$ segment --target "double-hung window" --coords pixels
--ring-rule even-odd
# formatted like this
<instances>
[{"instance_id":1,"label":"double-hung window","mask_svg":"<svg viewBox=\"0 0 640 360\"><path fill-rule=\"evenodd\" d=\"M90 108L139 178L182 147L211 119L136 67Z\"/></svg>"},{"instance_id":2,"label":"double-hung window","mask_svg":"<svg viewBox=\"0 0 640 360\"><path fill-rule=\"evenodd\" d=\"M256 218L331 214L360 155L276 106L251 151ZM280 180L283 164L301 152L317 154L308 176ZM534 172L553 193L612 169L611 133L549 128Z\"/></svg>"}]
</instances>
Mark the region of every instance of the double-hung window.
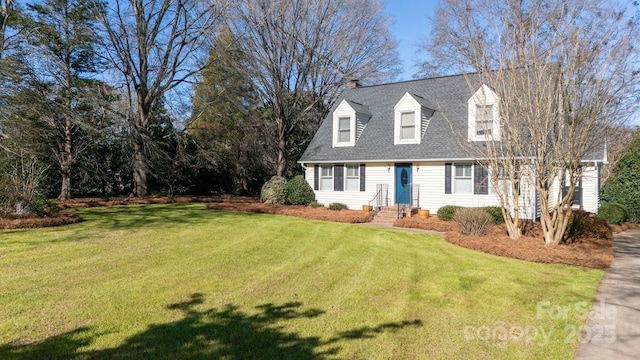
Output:
<instances>
[{"instance_id":1,"label":"double-hung window","mask_svg":"<svg viewBox=\"0 0 640 360\"><path fill-rule=\"evenodd\" d=\"M494 118L493 117L493 105L476 105L476 135L479 136L487 135L488 136L492 135L493 131Z\"/></svg>"},{"instance_id":2,"label":"double-hung window","mask_svg":"<svg viewBox=\"0 0 640 360\"><path fill-rule=\"evenodd\" d=\"M498 171L497 178L497 183L498 189L494 188L493 183L490 188L492 194L497 194L499 190L501 194L505 195L505 194L509 196L513 194L512 187L512 183L509 177L505 172L504 168L501 167L493 171ZM506 193L505 191L506 188Z\"/></svg>"},{"instance_id":3,"label":"double-hung window","mask_svg":"<svg viewBox=\"0 0 640 360\"><path fill-rule=\"evenodd\" d=\"M345 191L360 191L360 186L359 165L345 165L346 172L345 181Z\"/></svg>"},{"instance_id":4,"label":"double-hung window","mask_svg":"<svg viewBox=\"0 0 640 360\"><path fill-rule=\"evenodd\" d=\"M415 140L415 112L402 112L400 118L400 140Z\"/></svg>"},{"instance_id":5,"label":"double-hung window","mask_svg":"<svg viewBox=\"0 0 640 360\"><path fill-rule=\"evenodd\" d=\"M454 185L454 193L463 194L471 194L472 192L473 181L472 164L455 164Z\"/></svg>"},{"instance_id":6,"label":"double-hung window","mask_svg":"<svg viewBox=\"0 0 640 360\"><path fill-rule=\"evenodd\" d=\"M333 166L331 165L322 165L321 167L320 186L320 190L333 190Z\"/></svg>"},{"instance_id":7,"label":"double-hung window","mask_svg":"<svg viewBox=\"0 0 640 360\"><path fill-rule=\"evenodd\" d=\"M338 142L341 143L349 143L351 140L351 118L349 117L340 117L338 120Z\"/></svg>"}]
</instances>

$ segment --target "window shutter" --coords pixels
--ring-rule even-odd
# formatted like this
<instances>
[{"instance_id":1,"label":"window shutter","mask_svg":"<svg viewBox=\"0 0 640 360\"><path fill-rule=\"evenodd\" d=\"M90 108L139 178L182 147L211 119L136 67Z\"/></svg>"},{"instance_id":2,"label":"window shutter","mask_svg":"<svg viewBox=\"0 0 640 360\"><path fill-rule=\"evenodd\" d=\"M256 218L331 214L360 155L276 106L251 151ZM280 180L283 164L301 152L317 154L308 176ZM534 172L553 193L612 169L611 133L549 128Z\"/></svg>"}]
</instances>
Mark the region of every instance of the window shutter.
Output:
<instances>
[{"instance_id":1,"label":"window shutter","mask_svg":"<svg viewBox=\"0 0 640 360\"><path fill-rule=\"evenodd\" d=\"M452 172L452 164L450 163L445 163L445 194L451 194L452 192L451 186L452 184L451 178Z\"/></svg>"},{"instance_id":2,"label":"window shutter","mask_svg":"<svg viewBox=\"0 0 640 360\"><path fill-rule=\"evenodd\" d=\"M365 164L360 164L359 174L360 176L360 191L365 191L366 189L365 170L366 167Z\"/></svg>"},{"instance_id":3,"label":"window shutter","mask_svg":"<svg viewBox=\"0 0 640 360\"><path fill-rule=\"evenodd\" d=\"M314 165L314 182L313 189L315 190L319 190L319 175L320 169L319 165Z\"/></svg>"},{"instance_id":4,"label":"window shutter","mask_svg":"<svg viewBox=\"0 0 640 360\"><path fill-rule=\"evenodd\" d=\"M344 191L344 165L334 165L334 191Z\"/></svg>"},{"instance_id":5,"label":"window shutter","mask_svg":"<svg viewBox=\"0 0 640 360\"><path fill-rule=\"evenodd\" d=\"M488 173L485 168L478 164L474 164L474 194L481 195L488 195Z\"/></svg>"}]
</instances>

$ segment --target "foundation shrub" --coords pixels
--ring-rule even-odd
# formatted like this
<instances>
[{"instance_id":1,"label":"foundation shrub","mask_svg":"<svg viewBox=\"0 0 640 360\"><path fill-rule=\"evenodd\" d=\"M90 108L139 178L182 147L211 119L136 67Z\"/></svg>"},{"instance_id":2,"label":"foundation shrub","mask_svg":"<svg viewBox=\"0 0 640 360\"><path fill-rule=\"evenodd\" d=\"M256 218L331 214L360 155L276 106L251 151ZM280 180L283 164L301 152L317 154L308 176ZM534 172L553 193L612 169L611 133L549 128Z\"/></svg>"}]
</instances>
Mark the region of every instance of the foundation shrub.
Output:
<instances>
[{"instance_id":1,"label":"foundation shrub","mask_svg":"<svg viewBox=\"0 0 640 360\"><path fill-rule=\"evenodd\" d=\"M307 205L314 201L314 194L313 190L309 185L302 175L298 175L292 179L287 182L285 188L287 203L293 205Z\"/></svg>"},{"instance_id":2,"label":"foundation shrub","mask_svg":"<svg viewBox=\"0 0 640 360\"><path fill-rule=\"evenodd\" d=\"M329 209L338 211L341 210L348 210L348 206L347 205L342 203L334 202L329 205Z\"/></svg>"},{"instance_id":3,"label":"foundation shrub","mask_svg":"<svg viewBox=\"0 0 640 360\"><path fill-rule=\"evenodd\" d=\"M460 206L452 205L445 205L438 209L437 212L438 218L445 221L451 221L456 213L461 208Z\"/></svg>"},{"instance_id":4,"label":"foundation shrub","mask_svg":"<svg viewBox=\"0 0 640 360\"><path fill-rule=\"evenodd\" d=\"M571 218L568 224L565 236L565 242L575 242L585 238L610 239L612 236L612 231L608 225L606 220L596 217L589 213L581 210L574 210L571 216Z\"/></svg>"},{"instance_id":5,"label":"foundation shrub","mask_svg":"<svg viewBox=\"0 0 640 360\"><path fill-rule=\"evenodd\" d=\"M502 208L498 206L487 206L483 208L494 220L495 224L500 224L504 223L504 219L502 211Z\"/></svg>"},{"instance_id":6,"label":"foundation shrub","mask_svg":"<svg viewBox=\"0 0 640 360\"><path fill-rule=\"evenodd\" d=\"M486 211L482 208L460 208L455 213L453 219L458 225L459 230L462 234L467 235L483 236L486 235L495 223L494 218Z\"/></svg>"}]
</instances>

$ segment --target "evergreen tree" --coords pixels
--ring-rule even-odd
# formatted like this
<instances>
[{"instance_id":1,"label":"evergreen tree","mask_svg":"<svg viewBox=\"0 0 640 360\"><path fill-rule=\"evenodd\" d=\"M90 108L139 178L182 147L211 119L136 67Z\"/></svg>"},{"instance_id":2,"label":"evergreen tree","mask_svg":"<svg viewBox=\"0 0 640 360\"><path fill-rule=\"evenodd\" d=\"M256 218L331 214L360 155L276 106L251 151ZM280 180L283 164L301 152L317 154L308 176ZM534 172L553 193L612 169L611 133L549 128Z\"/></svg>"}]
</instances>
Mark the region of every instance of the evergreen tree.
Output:
<instances>
[{"instance_id":1,"label":"evergreen tree","mask_svg":"<svg viewBox=\"0 0 640 360\"><path fill-rule=\"evenodd\" d=\"M611 177L603 184L601 200L604 202L618 203L626 206L629 211L629 221L637 223L640 223L640 187L640 130L636 130L634 139L629 145L625 153L614 169Z\"/></svg>"},{"instance_id":2,"label":"evergreen tree","mask_svg":"<svg viewBox=\"0 0 640 360\"><path fill-rule=\"evenodd\" d=\"M217 175L216 180L222 191L229 193L256 193L268 175L275 171L275 163L267 154L274 129L269 128L269 123L265 117L266 110L262 107L252 82L240 65L246 58L245 54L237 48L235 39L227 28L219 36L209 52L209 58L206 68L202 71L202 81L197 85L193 102L194 110L188 130L198 142L202 154L213 166Z\"/></svg>"},{"instance_id":3,"label":"evergreen tree","mask_svg":"<svg viewBox=\"0 0 640 360\"><path fill-rule=\"evenodd\" d=\"M79 130L88 127L93 114L93 103L101 85L90 77L97 72L100 65L96 51L95 19L94 14L100 4L90 0L45 0L40 3L29 4L27 13L29 28L34 29L26 37L32 50L28 60L30 67L26 84L29 88L26 92L29 96L23 104L23 113L30 112L30 117L42 131L39 133L58 163L61 180L59 199L67 199L71 197L73 167L77 160L81 149L76 143L76 137Z\"/></svg>"}]
</instances>

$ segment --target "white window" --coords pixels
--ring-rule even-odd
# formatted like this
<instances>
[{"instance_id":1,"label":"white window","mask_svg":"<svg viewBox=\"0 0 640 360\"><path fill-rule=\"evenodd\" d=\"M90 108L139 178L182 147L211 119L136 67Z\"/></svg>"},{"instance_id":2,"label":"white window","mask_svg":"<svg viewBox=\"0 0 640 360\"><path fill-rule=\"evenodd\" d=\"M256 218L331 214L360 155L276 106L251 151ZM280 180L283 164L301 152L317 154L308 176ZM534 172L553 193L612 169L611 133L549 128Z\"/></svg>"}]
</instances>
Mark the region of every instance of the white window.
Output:
<instances>
[{"instance_id":1,"label":"white window","mask_svg":"<svg viewBox=\"0 0 640 360\"><path fill-rule=\"evenodd\" d=\"M433 115L433 111L424 106L425 99L413 95L407 92L394 107L394 145L407 144L420 144L421 140L422 129L426 130L426 126L430 120L429 116Z\"/></svg>"},{"instance_id":2,"label":"white window","mask_svg":"<svg viewBox=\"0 0 640 360\"><path fill-rule=\"evenodd\" d=\"M504 168L499 168L497 171L499 172L497 176L497 180L498 190L503 194L505 194L505 186L506 188L506 194L511 196L513 192L512 189L512 183L508 176L505 173ZM497 194L497 190L491 183L490 190L492 194Z\"/></svg>"},{"instance_id":3,"label":"white window","mask_svg":"<svg viewBox=\"0 0 640 360\"><path fill-rule=\"evenodd\" d=\"M322 165L321 167L320 186L320 190L333 190L333 166L331 165Z\"/></svg>"},{"instance_id":4,"label":"white window","mask_svg":"<svg viewBox=\"0 0 640 360\"><path fill-rule=\"evenodd\" d=\"M499 97L486 85L482 85L468 101L468 141L496 141L500 140L499 112Z\"/></svg>"},{"instance_id":5,"label":"white window","mask_svg":"<svg viewBox=\"0 0 640 360\"><path fill-rule=\"evenodd\" d=\"M359 166L360 165L348 165L344 167L346 171L345 182L345 191L359 191L360 189Z\"/></svg>"},{"instance_id":6,"label":"white window","mask_svg":"<svg viewBox=\"0 0 640 360\"><path fill-rule=\"evenodd\" d=\"M492 135L494 122L493 113L493 105L476 105L476 136L488 136Z\"/></svg>"},{"instance_id":7,"label":"white window","mask_svg":"<svg viewBox=\"0 0 640 360\"><path fill-rule=\"evenodd\" d=\"M462 165L455 164L454 185L454 193L465 194L472 194L472 185L473 180L472 175L472 164L460 164Z\"/></svg>"},{"instance_id":8,"label":"white window","mask_svg":"<svg viewBox=\"0 0 640 360\"><path fill-rule=\"evenodd\" d=\"M401 112L400 131L400 140L415 140L415 112Z\"/></svg>"},{"instance_id":9,"label":"white window","mask_svg":"<svg viewBox=\"0 0 640 360\"><path fill-rule=\"evenodd\" d=\"M340 117L338 121L338 143L349 143L351 140L351 118L349 117Z\"/></svg>"}]
</instances>

